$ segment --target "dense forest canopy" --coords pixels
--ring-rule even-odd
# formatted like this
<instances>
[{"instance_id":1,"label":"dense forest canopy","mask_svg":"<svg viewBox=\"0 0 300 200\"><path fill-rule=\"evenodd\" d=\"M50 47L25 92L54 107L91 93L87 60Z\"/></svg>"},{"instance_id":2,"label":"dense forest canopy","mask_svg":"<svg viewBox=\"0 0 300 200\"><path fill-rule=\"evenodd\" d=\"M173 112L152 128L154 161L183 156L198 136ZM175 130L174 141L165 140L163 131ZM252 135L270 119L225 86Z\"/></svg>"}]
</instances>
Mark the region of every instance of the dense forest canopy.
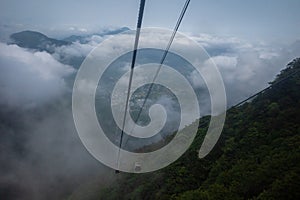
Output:
<instances>
[{"instance_id":1,"label":"dense forest canopy","mask_svg":"<svg viewBox=\"0 0 300 200\"><path fill-rule=\"evenodd\" d=\"M202 160L197 157L199 147L206 132L207 126L199 128L197 136L189 150L178 160L169 166L159 171L145 174L121 174L118 180L111 186L97 192L96 199L223 199L299 199L300 195L300 105L300 73L300 59L298 58L289 63L285 69L270 83L272 87L256 97L252 101L228 110L225 127L218 143L210 154ZM203 123L209 121L209 116L201 119ZM275 84L283 79L280 84Z\"/></svg>"}]
</instances>

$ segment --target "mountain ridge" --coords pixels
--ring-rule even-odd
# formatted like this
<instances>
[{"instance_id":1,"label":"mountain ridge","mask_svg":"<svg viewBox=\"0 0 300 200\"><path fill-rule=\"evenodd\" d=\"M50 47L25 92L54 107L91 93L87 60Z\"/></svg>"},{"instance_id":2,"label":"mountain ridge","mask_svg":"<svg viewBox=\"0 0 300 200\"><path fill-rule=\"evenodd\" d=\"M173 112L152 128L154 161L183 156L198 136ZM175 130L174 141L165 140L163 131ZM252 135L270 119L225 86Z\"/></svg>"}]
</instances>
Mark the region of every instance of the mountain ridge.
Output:
<instances>
[{"instance_id":1,"label":"mountain ridge","mask_svg":"<svg viewBox=\"0 0 300 200\"><path fill-rule=\"evenodd\" d=\"M127 27L122 27L120 28L119 28L111 30L104 30L104 31L100 33L96 33L85 35L72 35L67 37L62 40L70 42L75 42L80 41L78 42L85 44L83 43L87 43L86 37L88 37L94 35L102 36L102 37L106 35L113 35L117 34L127 31L131 30Z\"/></svg>"},{"instance_id":2,"label":"mountain ridge","mask_svg":"<svg viewBox=\"0 0 300 200\"><path fill-rule=\"evenodd\" d=\"M27 30L11 34L10 37L11 40L10 44L15 44L23 48L26 48L41 51L45 51L52 54L55 51L55 47L58 47L66 45L70 45L74 42L79 42L83 44L87 43L87 37L94 35L102 36L102 37L106 35L113 35L121 33L130 30L128 27L122 27L117 29L109 30L104 30L104 31L100 33L96 33L85 35L71 35L63 39L57 39L49 37L46 35L42 33L37 31Z\"/></svg>"},{"instance_id":3,"label":"mountain ridge","mask_svg":"<svg viewBox=\"0 0 300 200\"><path fill-rule=\"evenodd\" d=\"M35 49L36 50L42 51L46 51L50 53L54 53L54 48L57 47L71 44L71 42L50 38L44 34L41 33L36 31L26 30L27 31L23 31L11 34L10 39L11 37L12 42L11 43L19 46L23 48Z\"/></svg>"},{"instance_id":4,"label":"mountain ridge","mask_svg":"<svg viewBox=\"0 0 300 200\"><path fill-rule=\"evenodd\" d=\"M280 199L300 199L300 116L300 92L300 59L298 58L289 63L274 80L273 84L294 73L295 74L279 84L260 94L250 102L246 102L240 106L229 109L227 113L227 117L223 132L217 144L207 157L198 160L198 151L208 127L199 128L197 136L188 151L179 159L168 167L155 172L143 174L121 174L118 182L106 188L98 189L98 199L158 199L162 200L167 199L202 199L206 200L217 199L247 199L251 200ZM204 122L210 121L208 116L200 120Z\"/></svg>"}]
</instances>

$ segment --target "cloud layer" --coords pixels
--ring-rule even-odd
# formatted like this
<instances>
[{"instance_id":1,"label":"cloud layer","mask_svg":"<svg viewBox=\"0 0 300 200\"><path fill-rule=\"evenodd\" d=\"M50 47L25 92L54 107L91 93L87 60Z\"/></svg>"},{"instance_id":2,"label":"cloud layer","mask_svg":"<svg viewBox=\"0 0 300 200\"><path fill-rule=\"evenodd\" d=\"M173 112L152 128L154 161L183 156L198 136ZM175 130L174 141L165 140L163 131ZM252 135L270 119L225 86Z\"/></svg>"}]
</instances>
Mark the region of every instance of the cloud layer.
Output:
<instances>
[{"instance_id":1,"label":"cloud layer","mask_svg":"<svg viewBox=\"0 0 300 200\"><path fill-rule=\"evenodd\" d=\"M267 86L268 82L272 81L275 77L291 60L300 55L297 50L300 46L299 42L296 42L290 45L282 46L267 44L250 43L233 37L218 37L205 34L193 35L192 38L200 44L208 53L219 69L222 75L226 89L229 106L233 105Z\"/></svg>"},{"instance_id":2,"label":"cloud layer","mask_svg":"<svg viewBox=\"0 0 300 200\"><path fill-rule=\"evenodd\" d=\"M45 52L31 52L15 45L9 45L0 43L0 83L1 103L16 106L20 105L25 106L34 106L41 103L49 101L53 98L61 95L66 89L66 83L64 78L75 72L74 69L70 66L62 64L56 60L49 54Z\"/></svg>"},{"instance_id":3,"label":"cloud layer","mask_svg":"<svg viewBox=\"0 0 300 200\"><path fill-rule=\"evenodd\" d=\"M57 47L52 55L45 52L36 52L21 48L15 45L0 44L0 132L1 136L0 145L0 186L9 192L4 197L28 199L56 199L69 195L82 184L85 185L98 174L102 183L105 176L109 181L114 179L112 171L95 161L85 150L78 137L73 122L71 110L71 98L69 94L66 98L66 92L72 89L69 83L74 77L76 67L80 66L80 59L73 63L72 58L84 58L89 52L106 38L98 35L90 35L85 38L85 43L75 42L72 45ZM287 63L298 55L300 48L300 43L296 42L290 46L275 46L268 44L254 44L234 38L212 36L203 34L190 36L196 41L203 46L216 64L222 75L226 89L229 106L233 105L268 85L278 73ZM204 89L204 82L197 78L197 74L191 73L190 77L196 87ZM162 39L167 41L168 37L161 36L149 38L148 42L160 43ZM124 40L124 44L112 44L117 46L132 45L131 40ZM127 71L130 66L125 64L120 70ZM108 47L107 53L116 49ZM210 104L204 96L203 103Z\"/></svg>"}]
</instances>

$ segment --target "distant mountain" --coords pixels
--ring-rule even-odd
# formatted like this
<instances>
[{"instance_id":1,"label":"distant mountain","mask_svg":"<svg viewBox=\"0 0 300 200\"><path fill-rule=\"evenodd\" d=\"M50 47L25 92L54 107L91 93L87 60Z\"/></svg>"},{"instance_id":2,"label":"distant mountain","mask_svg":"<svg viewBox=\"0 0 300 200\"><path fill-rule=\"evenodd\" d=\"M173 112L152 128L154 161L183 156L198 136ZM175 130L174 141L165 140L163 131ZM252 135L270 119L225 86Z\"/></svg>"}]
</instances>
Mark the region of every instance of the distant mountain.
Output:
<instances>
[{"instance_id":1,"label":"distant mountain","mask_svg":"<svg viewBox=\"0 0 300 200\"><path fill-rule=\"evenodd\" d=\"M120 28L112 30L104 30L104 31L100 33L96 33L89 35L80 36L76 35L72 35L63 39L65 41L71 42L75 42L77 41L83 44L88 42L87 37L91 36L92 35L97 35L101 36L110 35L114 35L130 30L128 27L123 27L121 28Z\"/></svg>"},{"instance_id":2,"label":"distant mountain","mask_svg":"<svg viewBox=\"0 0 300 200\"><path fill-rule=\"evenodd\" d=\"M130 29L126 27L121 27L123 28L113 29L114 30L108 29L101 31L103 32L86 35L72 35L64 39L60 40L48 37L45 35L39 32L27 30L10 35L11 40L10 44L15 44L21 47L35 50L40 51L45 51L51 54L55 53L55 48L61 46L70 45L74 42L79 42L82 44L88 43L90 41L90 37L94 35L102 36L119 34L119 33L130 30ZM78 68L81 64L84 59L84 56L61 55L59 55L58 61L64 64L72 65L73 67Z\"/></svg>"},{"instance_id":3,"label":"distant mountain","mask_svg":"<svg viewBox=\"0 0 300 200\"><path fill-rule=\"evenodd\" d=\"M63 39L64 41L73 42L77 42L77 41L83 44L89 42L86 40L86 36L70 35L72 36L69 36Z\"/></svg>"},{"instance_id":4,"label":"distant mountain","mask_svg":"<svg viewBox=\"0 0 300 200\"><path fill-rule=\"evenodd\" d=\"M42 51L46 51L50 53L54 53L54 48L57 47L65 45L70 45L71 43L72 42L50 38L40 32L32 31L26 30L28 31L24 31L12 34L10 37L12 39L12 43L24 48L34 49L37 50Z\"/></svg>"},{"instance_id":5,"label":"distant mountain","mask_svg":"<svg viewBox=\"0 0 300 200\"><path fill-rule=\"evenodd\" d=\"M107 30L103 31L103 33L98 34L102 36L107 35L113 35L117 34L127 31L131 30L127 27L123 27L118 29L112 30Z\"/></svg>"}]
</instances>

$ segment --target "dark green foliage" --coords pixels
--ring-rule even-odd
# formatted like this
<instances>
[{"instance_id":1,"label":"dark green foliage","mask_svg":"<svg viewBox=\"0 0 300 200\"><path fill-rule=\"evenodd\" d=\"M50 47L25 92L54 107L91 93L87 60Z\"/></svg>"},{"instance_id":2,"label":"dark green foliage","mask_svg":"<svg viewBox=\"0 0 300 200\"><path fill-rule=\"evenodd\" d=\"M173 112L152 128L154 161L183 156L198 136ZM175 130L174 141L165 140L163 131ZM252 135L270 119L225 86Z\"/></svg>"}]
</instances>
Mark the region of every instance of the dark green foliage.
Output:
<instances>
[{"instance_id":1,"label":"dark green foliage","mask_svg":"<svg viewBox=\"0 0 300 200\"><path fill-rule=\"evenodd\" d=\"M99 199L203 199L207 200L218 199L300 199L300 91L300 73L298 73L283 82L271 88L258 96L250 103L246 103L239 107L228 109L226 123L221 138L211 153L203 159L198 159L197 154L207 128L200 128L195 140L188 151L178 160L168 167L156 172L138 175L134 174L124 174L117 184L100 192ZM273 84L300 69L300 59L296 59L283 70L271 84ZM210 117L204 117L201 122L207 122Z\"/></svg>"}]
</instances>

